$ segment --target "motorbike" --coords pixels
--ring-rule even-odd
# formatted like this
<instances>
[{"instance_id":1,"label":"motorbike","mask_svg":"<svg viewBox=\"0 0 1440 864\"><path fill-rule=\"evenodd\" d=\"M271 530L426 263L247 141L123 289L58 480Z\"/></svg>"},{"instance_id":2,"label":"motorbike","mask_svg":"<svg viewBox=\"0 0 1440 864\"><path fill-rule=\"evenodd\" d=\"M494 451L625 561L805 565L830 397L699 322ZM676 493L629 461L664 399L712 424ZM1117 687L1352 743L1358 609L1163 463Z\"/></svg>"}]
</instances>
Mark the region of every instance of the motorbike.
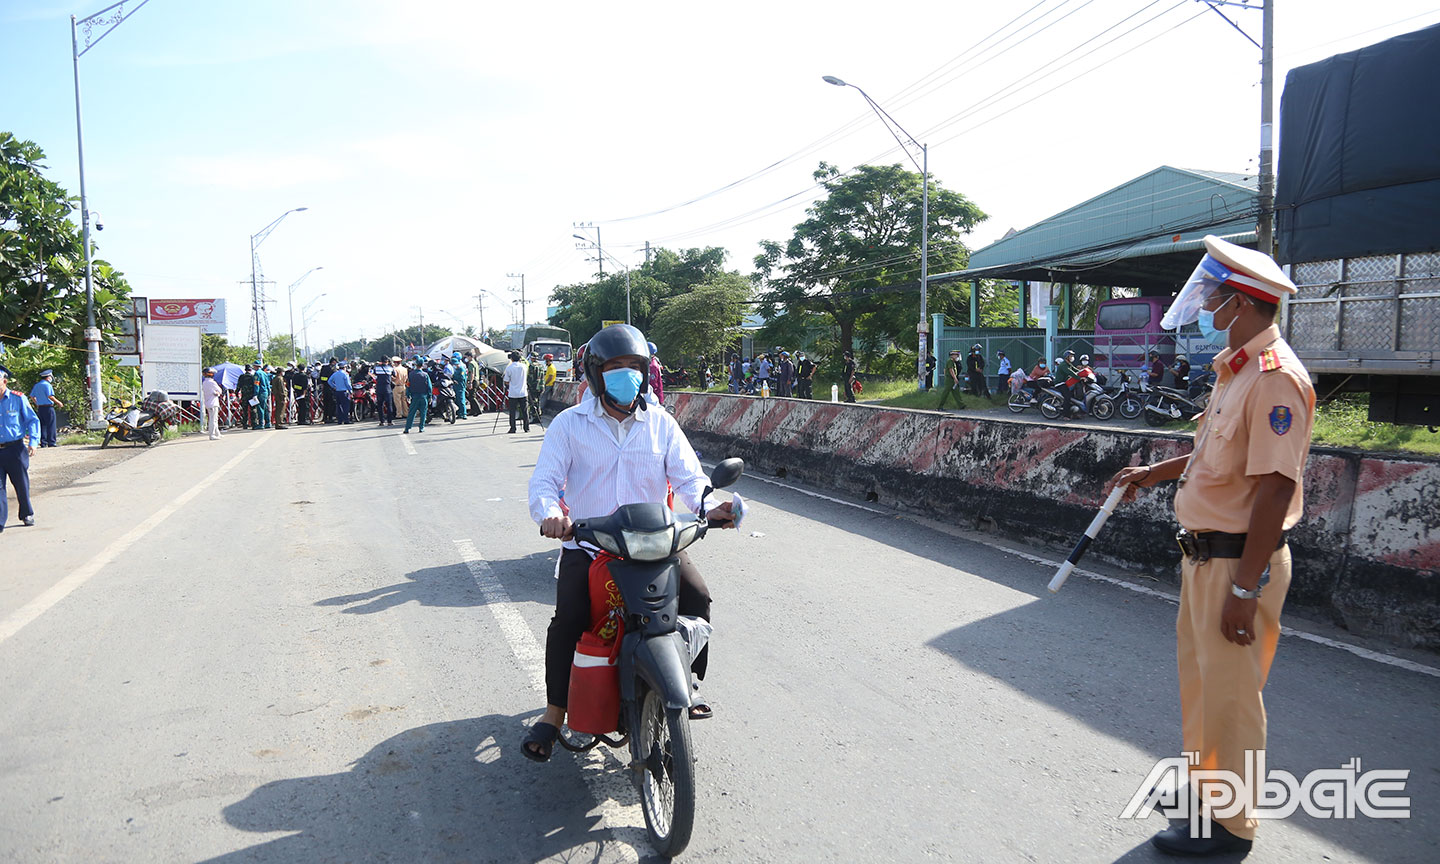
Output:
<instances>
[{"instance_id":1,"label":"motorbike","mask_svg":"<svg viewBox=\"0 0 1440 864\"><path fill-rule=\"evenodd\" d=\"M657 852L668 859L681 853L690 840L695 818L696 783L689 714L694 689L690 668L693 654L699 651L687 643L677 611L680 578L676 554L705 536L709 526L703 501L712 491L732 485L743 473L744 461L735 457L718 463L703 496L700 514L676 513L662 502L623 505L607 517L578 520L573 527L575 541L586 549L606 551L618 558L608 566L623 603L623 631L618 650L619 717L614 739L607 734L591 735L563 728L559 740L563 747L580 753L603 743L617 749L629 747L631 776L638 789L649 837Z\"/></svg>"},{"instance_id":2,"label":"motorbike","mask_svg":"<svg viewBox=\"0 0 1440 864\"><path fill-rule=\"evenodd\" d=\"M1144 409L1144 415L1147 426L1160 427L1177 420L1189 419L1203 412L1213 391L1213 383L1206 381L1197 390L1189 391L1183 389L1159 386L1152 388L1152 394Z\"/></svg>"},{"instance_id":3,"label":"motorbike","mask_svg":"<svg viewBox=\"0 0 1440 864\"><path fill-rule=\"evenodd\" d=\"M454 397L453 380L448 377L437 378L432 386L432 395L430 413L432 417L438 416L442 418L448 423L452 424L456 422L456 406Z\"/></svg>"},{"instance_id":4,"label":"motorbike","mask_svg":"<svg viewBox=\"0 0 1440 864\"><path fill-rule=\"evenodd\" d=\"M1129 370L1119 370L1117 374L1120 382L1112 388L1107 388L1107 392L1115 402L1117 410L1124 419L1134 419L1139 417L1150 394L1150 389L1143 374L1136 383Z\"/></svg>"},{"instance_id":5,"label":"motorbike","mask_svg":"<svg viewBox=\"0 0 1440 864\"><path fill-rule=\"evenodd\" d=\"M1053 385L1041 389L1045 395L1040 402L1040 412L1048 419L1054 420L1067 413L1082 412L1091 414L1097 420L1109 420L1116 412L1116 403L1105 391L1103 386L1093 377L1084 376L1077 379L1077 383L1072 387L1068 400L1063 392Z\"/></svg>"},{"instance_id":6,"label":"motorbike","mask_svg":"<svg viewBox=\"0 0 1440 864\"><path fill-rule=\"evenodd\" d=\"M138 406L122 401L119 407L106 415L107 427L101 443L102 449L107 447L112 440L132 443L139 442L148 447L155 442L162 439L166 428L178 414L178 409L164 391L153 391Z\"/></svg>"},{"instance_id":7,"label":"motorbike","mask_svg":"<svg viewBox=\"0 0 1440 864\"><path fill-rule=\"evenodd\" d=\"M352 397L352 419L356 421L371 419L376 415L377 411L375 399L374 385L368 382L354 387Z\"/></svg>"},{"instance_id":8,"label":"motorbike","mask_svg":"<svg viewBox=\"0 0 1440 864\"><path fill-rule=\"evenodd\" d=\"M667 369L662 369L661 378L663 383L666 388L679 387L688 387L690 384L690 374L685 368L681 367L673 370Z\"/></svg>"},{"instance_id":9,"label":"motorbike","mask_svg":"<svg viewBox=\"0 0 1440 864\"><path fill-rule=\"evenodd\" d=\"M1007 406L1012 413L1021 413L1032 407L1039 408L1046 392L1054 392L1052 379L1048 377L1027 380L1026 386L1022 386L1010 395ZM1038 389L1031 389L1030 384L1036 384Z\"/></svg>"}]
</instances>

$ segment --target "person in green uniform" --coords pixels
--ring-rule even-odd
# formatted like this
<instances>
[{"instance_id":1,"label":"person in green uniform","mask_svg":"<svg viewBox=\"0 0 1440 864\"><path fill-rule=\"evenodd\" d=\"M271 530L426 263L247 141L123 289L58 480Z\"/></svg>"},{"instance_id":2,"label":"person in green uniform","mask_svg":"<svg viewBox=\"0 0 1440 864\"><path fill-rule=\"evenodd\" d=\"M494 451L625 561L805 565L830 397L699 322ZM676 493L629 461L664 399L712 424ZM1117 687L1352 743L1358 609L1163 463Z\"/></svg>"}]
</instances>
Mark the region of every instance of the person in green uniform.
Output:
<instances>
[{"instance_id":1,"label":"person in green uniform","mask_svg":"<svg viewBox=\"0 0 1440 864\"><path fill-rule=\"evenodd\" d=\"M964 405L960 397L962 367L959 349L952 349L949 353L949 359L946 365L937 410L943 410L948 397L953 397L956 409L962 409Z\"/></svg>"}]
</instances>

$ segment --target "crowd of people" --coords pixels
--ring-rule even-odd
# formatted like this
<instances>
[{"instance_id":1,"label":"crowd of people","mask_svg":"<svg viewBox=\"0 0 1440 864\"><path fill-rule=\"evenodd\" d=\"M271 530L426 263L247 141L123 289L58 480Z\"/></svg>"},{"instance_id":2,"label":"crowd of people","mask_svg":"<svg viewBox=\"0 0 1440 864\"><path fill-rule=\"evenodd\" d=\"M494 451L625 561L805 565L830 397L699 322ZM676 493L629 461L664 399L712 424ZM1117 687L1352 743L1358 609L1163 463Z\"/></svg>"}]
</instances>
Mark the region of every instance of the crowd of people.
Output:
<instances>
[{"instance_id":1,"label":"crowd of people","mask_svg":"<svg viewBox=\"0 0 1440 864\"><path fill-rule=\"evenodd\" d=\"M227 390L216 377L214 368L205 369L202 397L206 428L211 440L221 438L221 405L230 405L229 428L286 429L289 425L330 424L345 425L372 418L378 425L394 427L397 418L404 418L406 434L416 427L423 432L432 411L452 399L456 421L509 406L512 412L512 431L517 410L522 412L526 430L551 392L557 376L552 354L531 358L531 363L522 363L520 352L511 352L511 364L503 374L483 368L474 351L455 352L449 357L416 357L406 362L397 356L370 362L359 359L345 361L333 356L323 363L245 364L233 390ZM518 378L509 369L519 368Z\"/></svg>"},{"instance_id":2,"label":"crowd of people","mask_svg":"<svg viewBox=\"0 0 1440 864\"><path fill-rule=\"evenodd\" d=\"M788 350L777 349L774 354L763 352L748 358L736 353L728 361L729 392L756 395L766 393L777 396L813 399L813 381L817 366L814 360L801 350L792 357ZM848 350L844 353L847 361L846 383L853 380L855 368L852 354ZM847 388L848 401L853 401L853 388Z\"/></svg>"}]
</instances>

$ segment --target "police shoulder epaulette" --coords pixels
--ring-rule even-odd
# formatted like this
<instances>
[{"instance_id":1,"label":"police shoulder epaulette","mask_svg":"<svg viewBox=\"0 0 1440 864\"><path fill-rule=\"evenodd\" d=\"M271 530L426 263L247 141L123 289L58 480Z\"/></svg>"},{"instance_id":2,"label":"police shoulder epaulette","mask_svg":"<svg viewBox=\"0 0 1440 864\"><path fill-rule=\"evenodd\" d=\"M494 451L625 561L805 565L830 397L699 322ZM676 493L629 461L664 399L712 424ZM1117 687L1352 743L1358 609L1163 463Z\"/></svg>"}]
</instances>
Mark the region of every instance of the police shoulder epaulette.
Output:
<instances>
[{"instance_id":1,"label":"police shoulder epaulette","mask_svg":"<svg viewBox=\"0 0 1440 864\"><path fill-rule=\"evenodd\" d=\"M1274 371L1281 368L1281 359L1277 351L1273 348L1266 348L1261 351L1259 359L1261 371L1266 372Z\"/></svg>"}]
</instances>

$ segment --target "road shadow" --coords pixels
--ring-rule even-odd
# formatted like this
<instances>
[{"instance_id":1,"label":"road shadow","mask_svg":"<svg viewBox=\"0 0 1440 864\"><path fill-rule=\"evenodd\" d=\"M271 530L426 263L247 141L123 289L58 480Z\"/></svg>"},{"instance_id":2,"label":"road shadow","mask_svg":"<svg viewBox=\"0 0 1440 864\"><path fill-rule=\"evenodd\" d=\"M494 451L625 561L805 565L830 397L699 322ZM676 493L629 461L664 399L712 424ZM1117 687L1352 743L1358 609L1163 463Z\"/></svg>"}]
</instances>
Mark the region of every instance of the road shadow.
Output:
<instances>
[{"instance_id":1,"label":"road shadow","mask_svg":"<svg viewBox=\"0 0 1440 864\"><path fill-rule=\"evenodd\" d=\"M1087 725L1095 731L1144 751L1138 758L1119 765L1078 749L1065 757L1082 776L1113 778L1098 796L1098 788L1081 783L1072 792L1098 824L1111 823L1159 758L1178 755L1181 745L1176 649L1173 637L1157 642L1156 625L1170 635L1176 607L1143 599L1116 598L1114 591L1075 591L1062 597L1034 601L950 630L926 643L933 649ZM1301 778L1315 769L1337 769L1354 757L1361 758L1362 769L1411 769L1405 793L1419 806L1440 796L1440 721L1434 710L1440 691L1437 680L1401 670L1390 670L1360 658L1329 650L1311 650L1297 640L1283 638L1264 695L1268 718L1267 767L1286 770ZM1440 841L1440 823L1422 818L1418 806L1412 819L1318 819L1300 811L1283 821L1286 831L1297 828L1363 857L1384 849L1388 860L1427 861ZM1287 845L1280 824L1263 823L1256 849ZM1122 861L1166 860L1147 847L1133 849Z\"/></svg>"},{"instance_id":2,"label":"road shadow","mask_svg":"<svg viewBox=\"0 0 1440 864\"><path fill-rule=\"evenodd\" d=\"M487 604L467 564L458 562L413 571L407 574L403 581L365 591L341 595L316 601L315 606L340 607L341 614L374 614L408 603L434 607L479 607ZM553 573L560 549L552 549L516 558L489 562L492 568L502 576L512 602L534 602L549 605L555 600Z\"/></svg>"},{"instance_id":3,"label":"road shadow","mask_svg":"<svg viewBox=\"0 0 1440 864\"><path fill-rule=\"evenodd\" d=\"M534 715L490 715L415 727L384 740L357 758L345 772L280 780L263 785L221 811L228 824L244 832L297 832L207 860L214 862L417 861L438 862L600 861L649 856L649 849L629 845L643 840L643 831L627 827L613 833L602 825L578 759L559 747L549 764L532 764L519 753L525 722ZM616 784L632 796L619 803L634 804L633 786ZM609 770L624 771L610 758Z\"/></svg>"}]
</instances>

